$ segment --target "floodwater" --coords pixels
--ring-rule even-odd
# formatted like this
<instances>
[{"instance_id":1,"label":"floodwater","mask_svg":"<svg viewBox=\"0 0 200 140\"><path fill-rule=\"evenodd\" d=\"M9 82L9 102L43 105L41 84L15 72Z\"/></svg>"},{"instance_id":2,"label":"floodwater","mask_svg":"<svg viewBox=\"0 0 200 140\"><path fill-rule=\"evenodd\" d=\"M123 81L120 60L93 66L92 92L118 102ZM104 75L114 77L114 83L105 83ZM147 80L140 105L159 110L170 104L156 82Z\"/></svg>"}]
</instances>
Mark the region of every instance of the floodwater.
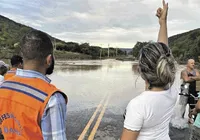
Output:
<instances>
[{"instance_id":1,"label":"floodwater","mask_svg":"<svg viewBox=\"0 0 200 140\"><path fill-rule=\"evenodd\" d=\"M69 101L67 107L67 134L68 140L86 139L107 140L115 140L119 139L123 128L123 114L127 105L130 100L139 94L144 90L145 84L141 77L139 76L137 68L137 62L109 60L68 61L57 61L55 69L54 74L50 76L52 83L56 85L60 89L67 94ZM184 138L183 131L177 131L176 135L181 135L180 138ZM174 136L172 140L177 140ZM174 129L172 133L176 132Z\"/></svg>"}]
</instances>

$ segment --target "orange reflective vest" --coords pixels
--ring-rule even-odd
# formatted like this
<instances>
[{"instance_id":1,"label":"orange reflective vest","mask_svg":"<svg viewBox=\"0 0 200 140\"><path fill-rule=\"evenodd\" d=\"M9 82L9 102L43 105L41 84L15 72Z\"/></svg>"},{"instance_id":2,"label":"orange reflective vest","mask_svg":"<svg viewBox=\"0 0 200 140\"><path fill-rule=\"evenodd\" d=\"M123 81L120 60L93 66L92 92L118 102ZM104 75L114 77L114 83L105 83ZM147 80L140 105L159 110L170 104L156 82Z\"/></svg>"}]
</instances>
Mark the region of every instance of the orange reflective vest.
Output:
<instances>
[{"instance_id":1,"label":"orange reflective vest","mask_svg":"<svg viewBox=\"0 0 200 140\"><path fill-rule=\"evenodd\" d=\"M16 74L16 68L13 68L7 72L4 76L4 80L6 80L12 77Z\"/></svg>"},{"instance_id":2,"label":"orange reflective vest","mask_svg":"<svg viewBox=\"0 0 200 140\"><path fill-rule=\"evenodd\" d=\"M41 79L37 78L26 78L15 76L8 80L3 83L0 87L0 127L4 136L4 140L41 140L43 139L42 132L40 126L40 122L46 105L53 93L58 92L59 92L63 95L67 103L67 96L56 88L56 87L49 83Z\"/></svg>"}]
</instances>

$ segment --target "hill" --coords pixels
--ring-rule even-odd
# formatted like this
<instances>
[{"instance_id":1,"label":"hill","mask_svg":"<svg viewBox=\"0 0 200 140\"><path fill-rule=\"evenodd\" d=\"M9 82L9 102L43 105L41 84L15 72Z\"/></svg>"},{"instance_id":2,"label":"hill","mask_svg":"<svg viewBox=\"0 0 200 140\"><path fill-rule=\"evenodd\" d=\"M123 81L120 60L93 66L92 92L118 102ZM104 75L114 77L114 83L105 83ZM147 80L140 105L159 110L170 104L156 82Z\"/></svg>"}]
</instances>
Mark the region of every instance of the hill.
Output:
<instances>
[{"instance_id":1,"label":"hill","mask_svg":"<svg viewBox=\"0 0 200 140\"><path fill-rule=\"evenodd\" d=\"M172 50L172 52L177 61L181 62L184 61L184 62L188 59L192 58L198 61L200 54L200 29L197 29L193 30L183 33L169 37L169 45ZM133 49L133 54L136 58L138 55L139 51L142 47L148 43L149 42L137 42Z\"/></svg>"},{"instance_id":2,"label":"hill","mask_svg":"<svg viewBox=\"0 0 200 140\"><path fill-rule=\"evenodd\" d=\"M16 22L6 17L0 15L0 59L9 59L14 54L19 53L20 49L19 43L21 39L22 36L28 32L35 29L32 28ZM54 45L55 49L55 54L56 58L61 59L98 59L101 53L101 58L105 58L108 56L108 52L106 48L102 48L98 46L92 46L88 43L79 44L75 42L66 42L59 39L53 37L49 35ZM116 51L115 49L111 47L110 50L110 57L115 57ZM119 55L123 55L126 53L119 49L117 51L118 56Z\"/></svg>"},{"instance_id":3,"label":"hill","mask_svg":"<svg viewBox=\"0 0 200 140\"><path fill-rule=\"evenodd\" d=\"M192 58L198 61L198 56L200 56L200 29L197 29L173 36L169 38L169 46L171 47L173 54L177 59L177 60L181 61L185 61L190 58Z\"/></svg>"}]
</instances>

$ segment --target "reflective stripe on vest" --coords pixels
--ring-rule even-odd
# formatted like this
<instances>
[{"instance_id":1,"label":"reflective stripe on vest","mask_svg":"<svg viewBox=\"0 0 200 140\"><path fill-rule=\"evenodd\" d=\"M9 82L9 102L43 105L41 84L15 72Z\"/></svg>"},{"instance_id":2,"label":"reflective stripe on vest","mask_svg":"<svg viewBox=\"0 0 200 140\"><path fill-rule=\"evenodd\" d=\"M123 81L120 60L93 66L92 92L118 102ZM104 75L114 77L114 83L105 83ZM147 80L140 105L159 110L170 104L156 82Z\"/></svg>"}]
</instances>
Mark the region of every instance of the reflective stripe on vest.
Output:
<instances>
[{"instance_id":1,"label":"reflective stripe on vest","mask_svg":"<svg viewBox=\"0 0 200 140\"><path fill-rule=\"evenodd\" d=\"M45 102L43 101L47 98L48 94L44 93L44 92L33 87L28 85L16 82L10 81L5 81L0 87L0 88L5 89L16 91L29 96L35 98L35 99L40 101L43 102Z\"/></svg>"},{"instance_id":2,"label":"reflective stripe on vest","mask_svg":"<svg viewBox=\"0 0 200 140\"><path fill-rule=\"evenodd\" d=\"M16 71L15 70L11 70L6 73L16 73Z\"/></svg>"}]
</instances>

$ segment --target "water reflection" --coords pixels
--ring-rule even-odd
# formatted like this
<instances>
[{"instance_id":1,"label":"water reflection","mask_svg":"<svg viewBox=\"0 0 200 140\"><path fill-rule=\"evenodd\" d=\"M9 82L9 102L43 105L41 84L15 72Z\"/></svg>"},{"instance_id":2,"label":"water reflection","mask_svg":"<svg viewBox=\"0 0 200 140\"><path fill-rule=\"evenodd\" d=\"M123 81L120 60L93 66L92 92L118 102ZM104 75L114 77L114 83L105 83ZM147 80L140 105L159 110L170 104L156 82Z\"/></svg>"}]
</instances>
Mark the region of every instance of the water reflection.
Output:
<instances>
[{"instance_id":1,"label":"water reflection","mask_svg":"<svg viewBox=\"0 0 200 140\"><path fill-rule=\"evenodd\" d=\"M112 95L112 102L109 104L113 106L123 104L125 107L127 103L132 97L137 95L140 91L144 90L144 82L140 77L138 80L137 62L125 61L124 62L115 60L101 60L103 61L95 60L96 61L90 60L92 61L62 61L56 62L55 73L51 77L53 83L67 94L69 98L69 110L81 110L87 108L92 108L98 104L102 98L106 95ZM125 101L121 101L122 97Z\"/></svg>"}]
</instances>

